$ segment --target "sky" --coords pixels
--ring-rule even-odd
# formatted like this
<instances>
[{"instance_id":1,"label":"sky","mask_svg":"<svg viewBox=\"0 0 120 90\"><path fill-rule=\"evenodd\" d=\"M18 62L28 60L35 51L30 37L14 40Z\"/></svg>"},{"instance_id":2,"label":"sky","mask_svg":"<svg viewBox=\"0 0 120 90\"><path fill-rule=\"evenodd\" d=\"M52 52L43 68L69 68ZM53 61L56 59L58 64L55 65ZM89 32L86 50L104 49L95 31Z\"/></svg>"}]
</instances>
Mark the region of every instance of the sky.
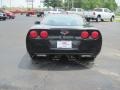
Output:
<instances>
[{"instance_id":1,"label":"sky","mask_svg":"<svg viewBox=\"0 0 120 90\"><path fill-rule=\"evenodd\" d=\"M26 0L5 0L0 0L0 8L1 6L1 1L2 1L2 6L5 6L10 7L10 1L11 1L11 6L16 7L27 7L27 5ZM34 0L34 7L36 7L40 6L40 1L44 1L42 0ZM120 5L120 0L115 0L117 3L119 7ZM41 7L43 7L43 4L41 2ZM29 5L28 5L29 7L31 6ZM30 4L30 3L29 2L29 4Z\"/></svg>"},{"instance_id":2,"label":"sky","mask_svg":"<svg viewBox=\"0 0 120 90\"><path fill-rule=\"evenodd\" d=\"M120 0L115 0L118 6L120 6Z\"/></svg>"},{"instance_id":3,"label":"sky","mask_svg":"<svg viewBox=\"0 0 120 90\"><path fill-rule=\"evenodd\" d=\"M2 0L2 6L5 6L10 7L10 1L11 1L11 6L14 7L27 7L27 3L26 0L7 0ZM42 0L34 0L34 7L36 7L40 6L40 1L44 1ZM29 8L31 5L30 4L32 3L28 3ZM41 8L43 6L42 2L41 4ZM0 8L1 6L1 0L0 1Z\"/></svg>"}]
</instances>

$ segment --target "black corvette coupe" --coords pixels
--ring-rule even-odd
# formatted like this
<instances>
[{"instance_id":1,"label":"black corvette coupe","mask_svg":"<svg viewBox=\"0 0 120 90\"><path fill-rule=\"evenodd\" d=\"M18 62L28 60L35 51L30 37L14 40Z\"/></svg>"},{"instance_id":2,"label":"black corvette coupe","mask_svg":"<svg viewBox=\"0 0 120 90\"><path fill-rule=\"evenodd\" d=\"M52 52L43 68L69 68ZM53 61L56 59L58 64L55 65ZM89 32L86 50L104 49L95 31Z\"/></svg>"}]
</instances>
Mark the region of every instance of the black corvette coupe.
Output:
<instances>
[{"instance_id":1,"label":"black corvette coupe","mask_svg":"<svg viewBox=\"0 0 120 90\"><path fill-rule=\"evenodd\" d=\"M77 15L61 14L55 14L53 15L48 15L44 17L41 21L37 21L35 25L31 27L27 34L26 41L26 47L29 54L32 59L33 59L38 56L41 57L62 56L67 56L71 57L73 56L80 59L82 58L93 59L98 55L101 49L102 43L102 36L99 30L87 24L84 19Z\"/></svg>"}]
</instances>

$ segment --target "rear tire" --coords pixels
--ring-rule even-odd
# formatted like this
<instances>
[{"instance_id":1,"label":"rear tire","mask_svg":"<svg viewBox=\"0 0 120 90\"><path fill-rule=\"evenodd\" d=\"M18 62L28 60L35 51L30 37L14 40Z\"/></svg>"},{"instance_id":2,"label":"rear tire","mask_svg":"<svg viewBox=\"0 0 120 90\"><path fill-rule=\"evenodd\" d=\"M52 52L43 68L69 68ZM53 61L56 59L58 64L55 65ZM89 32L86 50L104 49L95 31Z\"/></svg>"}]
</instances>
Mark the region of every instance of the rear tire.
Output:
<instances>
[{"instance_id":1,"label":"rear tire","mask_svg":"<svg viewBox=\"0 0 120 90\"><path fill-rule=\"evenodd\" d=\"M89 22L90 22L90 18L87 18L86 21Z\"/></svg>"},{"instance_id":2,"label":"rear tire","mask_svg":"<svg viewBox=\"0 0 120 90\"><path fill-rule=\"evenodd\" d=\"M27 14L25 15L29 17L30 15L31 14Z\"/></svg>"},{"instance_id":3,"label":"rear tire","mask_svg":"<svg viewBox=\"0 0 120 90\"><path fill-rule=\"evenodd\" d=\"M45 14L41 14L41 17L45 16L43 15Z\"/></svg>"},{"instance_id":4,"label":"rear tire","mask_svg":"<svg viewBox=\"0 0 120 90\"><path fill-rule=\"evenodd\" d=\"M105 22L103 21L105 20L101 19L102 22Z\"/></svg>"},{"instance_id":5,"label":"rear tire","mask_svg":"<svg viewBox=\"0 0 120 90\"><path fill-rule=\"evenodd\" d=\"M6 19L7 18L3 18L4 22Z\"/></svg>"},{"instance_id":6,"label":"rear tire","mask_svg":"<svg viewBox=\"0 0 120 90\"><path fill-rule=\"evenodd\" d=\"M94 64L94 58L96 57L86 57L82 58L84 57L79 57L79 61L78 62L79 64L84 66L88 68L92 68Z\"/></svg>"},{"instance_id":7,"label":"rear tire","mask_svg":"<svg viewBox=\"0 0 120 90\"><path fill-rule=\"evenodd\" d=\"M94 62L95 57L81 57L80 59L84 62Z\"/></svg>"},{"instance_id":8,"label":"rear tire","mask_svg":"<svg viewBox=\"0 0 120 90\"><path fill-rule=\"evenodd\" d=\"M37 57L35 54L29 54L29 55L33 62L34 61L35 61Z\"/></svg>"},{"instance_id":9,"label":"rear tire","mask_svg":"<svg viewBox=\"0 0 120 90\"><path fill-rule=\"evenodd\" d=\"M114 21L114 17L113 15L110 19L110 22L113 22Z\"/></svg>"},{"instance_id":10,"label":"rear tire","mask_svg":"<svg viewBox=\"0 0 120 90\"><path fill-rule=\"evenodd\" d=\"M15 17L12 17L12 19L15 19Z\"/></svg>"},{"instance_id":11,"label":"rear tire","mask_svg":"<svg viewBox=\"0 0 120 90\"><path fill-rule=\"evenodd\" d=\"M96 21L96 22L100 22L101 20L101 16L97 16Z\"/></svg>"},{"instance_id":12,"label":"rear tire","mask_svg":"<svg viewBox=\"0 0 120 90\"><path fill-rule=\"evenodd\" d=\"M37 17L40 17L40 15L37 15Z\"/></svg>"}]
</instances>

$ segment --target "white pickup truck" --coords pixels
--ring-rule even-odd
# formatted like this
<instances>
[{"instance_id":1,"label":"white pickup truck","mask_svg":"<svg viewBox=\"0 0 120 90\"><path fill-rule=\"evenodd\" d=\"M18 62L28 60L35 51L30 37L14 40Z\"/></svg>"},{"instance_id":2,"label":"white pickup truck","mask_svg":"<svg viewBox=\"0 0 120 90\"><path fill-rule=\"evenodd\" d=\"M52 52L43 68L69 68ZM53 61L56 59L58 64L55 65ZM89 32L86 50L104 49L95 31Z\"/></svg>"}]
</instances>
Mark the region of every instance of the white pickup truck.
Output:
<instances>
[{"instance_id":1,"label":"white pickup truck","mask_svg":"<svg viewBox=\"0 0 120 90\"><path fill-rule=\"evenodd\" d=\"M7 18L6 14L2 11L0 11L0 20L6 20Z\"/></svg>"},{"instance_id":2,"label":"white pickup truck","mask_svg":"<svg viewBox=\"0 0 120 90\"><path fill-rule=\"evenodd\" d=\"M55 8L53 9L49 9L44 11L45 16L47 14L61 14L65 12L64 9Z\"/></svg>"},{"instance_id":3,"label":"white pickup truck","mask_svg":"<svg viewBox=\"0 0 120 90\"><path fill-rule=\"evenodd\" d=\"M112 11L107 8L96 8L92 11L88 11L84 12L84 17L85 17L87 21L94 20L98 21L96 22L103 21L111 21L112 23L113 19L114 21L115 15Z\"/></svg>"},{"instance_id":4,"label":"white pickup truck","mask_svg":"<svg viewBox=\"0 0 120 90\"><path fill-rule=\"evenodd\" d=\"M69 14L78 14L76 15L84 16L84 9L80 8L71 8L70 11L65 11Z\"/></svg>"}]
</instances>

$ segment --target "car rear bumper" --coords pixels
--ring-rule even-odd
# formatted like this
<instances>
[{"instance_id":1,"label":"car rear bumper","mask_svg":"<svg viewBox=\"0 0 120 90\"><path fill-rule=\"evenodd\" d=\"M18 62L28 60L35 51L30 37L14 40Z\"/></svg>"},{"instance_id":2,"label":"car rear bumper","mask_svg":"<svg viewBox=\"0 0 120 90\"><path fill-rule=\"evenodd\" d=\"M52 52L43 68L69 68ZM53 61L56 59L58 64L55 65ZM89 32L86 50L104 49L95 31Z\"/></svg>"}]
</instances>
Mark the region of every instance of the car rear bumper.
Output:
<instances>
[{"instance_id":1,"label":"car rear bumper","mask_svg":"<svg viewBox=\"0 0 120 90\"><path fill-rule=\"evenodd\" d=\"M0 19L6 19L8 17L4 16L2 17L0 17Z\"/></svg>"},{"instance_id":2,"label":"car rear bumper","mask_svg":"<svg viewBox=\"0 0 120 90\"><path fill-rule=\"evenodd\" d=\"M86 41L88 40L84 41L77 41L81 43L78 44L77 42L76 46L77 47L69 48L65 49L67 48L57 48L57 45L55 44L51 46L51 44L50 44L51 42L43 42L34 40L30 40L30 42L28 39L26 46L27 44L26 48L27 46L27 50L30 54L34 54L41 55L41 54L48 55L53 55L57 54L64 55L88 55L95 56L100 52L102 43L103 42L95 40L93 41L94 40L88 41L90 40ZM76 41L72 41L73 44L76 45L73 43L76 43Z\"/></svg>"},{"instance_id":3,"label":"car rear bumper","mask_svg":"<svg viewBox=\"0 0 120 90\"><path fill-rule=\"evenodd\" d=\"M38 35L36 38L31 38L30 33L30 32L34 30L31 30L29 31L26 38L26 47L29 54L67 54L67 55L71 54L76 55L74 54L81 55L90 55L95 56L100 52L102 44L102 38L101 33L97 30L93 29L89 30L85 30L89 33L89 37L85 38L87 39L82 38L82 36L80 36L84 30L80 30L76 29L72 30L71 29L66 31L66 28L65 31L69 33L67 35L63 35L60 33L64 31L62 30L61 30L54 28L56 29L52 29L46 30L49 34L47 38L45 38L45 39ZM99 35L96 39L92 38L92 33L94 32L98 32L98 36ZM41 33L41 28L40 30L36 30L36 33L39 34Z\"/></svg>"},{"instance_id":4,"label":"car rear bumper","mask_svg":"<svg viewBox=\"0 0 120 90\"><path fill-rule=\"evenodd\" d=\"M94 16L85 16L86 19L88 19L94 20L98 17Z\"/></svg>"},{"instance_id":5,"label":"car rear bumper","mask_svg":"<svg viewBox=\"0 0 120 90\"><path fill-rule=\"evenodd\" d=\"M98 18L94 17L84 17L87 19L96 20Z\"/></svg>"}]
</instances>

